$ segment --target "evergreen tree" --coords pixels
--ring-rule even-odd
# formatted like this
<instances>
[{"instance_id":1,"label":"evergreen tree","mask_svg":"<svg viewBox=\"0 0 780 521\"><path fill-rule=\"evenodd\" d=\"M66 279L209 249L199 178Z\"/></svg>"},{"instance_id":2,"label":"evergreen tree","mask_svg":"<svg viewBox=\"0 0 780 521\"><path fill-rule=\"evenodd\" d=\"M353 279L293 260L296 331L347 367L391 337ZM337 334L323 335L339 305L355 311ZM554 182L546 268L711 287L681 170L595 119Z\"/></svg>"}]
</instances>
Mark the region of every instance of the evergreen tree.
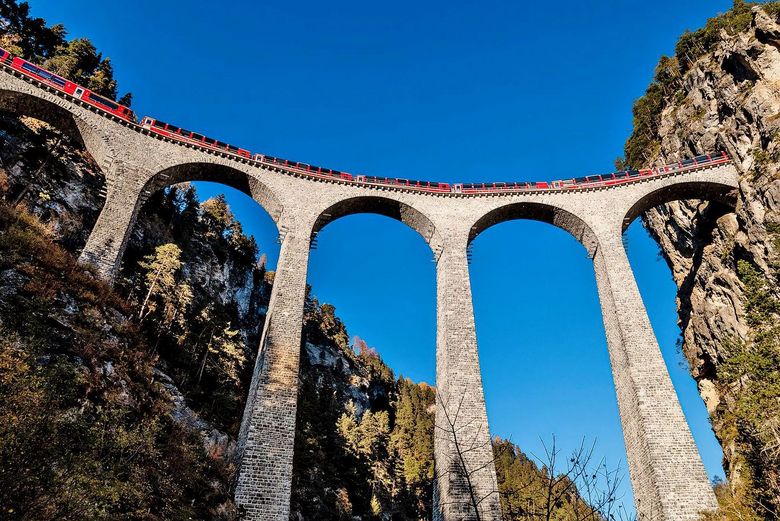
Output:
<instances>
[{"instance_id":1,"label":"evergreen tree","mask_svg":"<svg viewBox=\"0 0 780 521\"><path fill-rule=\"evenodd\" d=\"M31 17L28 2L17 3L17 0L0 0L0 46L12 53L28 60L42 64L46 68L57 74L86 87L103 96L113 99L117 98L117 84L110 59L102 56L88 38L78 38L67 42L65 28L58 24L48 26L44 19ZM130 106L132 95L128 92L119 101L122 105Z\"/></svg>"},{"instance_id":2,"label":"evergreen tree","mask_svg":"<svg viewBox=\"0 0 780 521\"><path fill-rule=\"evenodd\" d=\"M36 61L43 61L54 53L56 49L64 44L66 32L63 26L59 24L48 27L44 19L30 17L28 2L17 3L17 0L0 0L0 36L4 39L3 43L14 42L7 50L14 52L26 59Z\"/></svg>"},{"instance_id":3,"label":"evergreen tree","mask_svg":"<svg viewBox=\"0 0 780 521\"><path fill-rule=\"evenodd\" d=\"M188 284L177 282L177 275L181 267L181 249L175 244L169 243L157 247L154 254L146 257L139 265L142 271L143 282L146 292L139 311L139 318L144 319L152 313L161 312L161 323L169 324L174 320L180 309L189 306L192 298L192 293Z\"/></svg>"}]
</instances>

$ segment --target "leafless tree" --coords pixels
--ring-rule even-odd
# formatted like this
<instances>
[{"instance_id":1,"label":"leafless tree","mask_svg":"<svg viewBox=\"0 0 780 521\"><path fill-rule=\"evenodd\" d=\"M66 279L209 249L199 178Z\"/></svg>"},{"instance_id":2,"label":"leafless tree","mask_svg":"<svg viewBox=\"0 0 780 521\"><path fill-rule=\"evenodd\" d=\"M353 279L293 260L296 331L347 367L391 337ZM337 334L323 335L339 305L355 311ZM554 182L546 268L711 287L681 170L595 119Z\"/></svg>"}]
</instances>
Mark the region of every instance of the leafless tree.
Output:
<instances>
[{"instance_id":1,"label":"leafless tree","mask_svg":"<svg viewBox=\"0 0 780 521\"><path fill-rule=\"evenodd\" d=\"M620 467L610 468L605 459L595 460L596 442L587 444L584 438L579 446L567 457L563 457L554 435L550 443L542 442L544 455L531 454L535 464L541 469L542 479L528 475L528 481L517 490L499 492L496 488L481 491L475 484L477 474L494 464L503 455L509 444L494 448L490 436L486 436L481 425L474 425L474 421L461 418L465 394L454 403L445 392L439 391L436 397L438 405L435 427L437 437L452 447L444 456L448 459L436 469L436 480L454 478L461 482L467 495L468 508L475 521L481 521L486 518L482 503L494 495L515 494L534 491L528 494L528 503L514 512L503 512L505 520L553 521L561 509L569 505L572 521L636 521L636 516L623 506L620 489L624 481L624 473ZM484 452L487 446L492 457L479 459L472 456ZM463 499L447 501L441 498L440 507Z\"/></svg>"},{"instance_id":2,"label":"leafless tree","mask_svg":"<svg viewBox=\"0 0 780 521\"><path fill-rule=\"evenodd\" d=\"M596 443L587 444L584 438L578 447L572 451L568 458L562 456L562 452L554 435L550 443L542 442L544 455L531 454L536 463L542 470L542 477L541 489L530 477L526 488L535 488L536 497L540 496L542 501L529 497L528 505L520 512L509 513L509 519L536 520L550 521L568 504L569 512L575 521L632 521L636 519L622 504L623 497L620 490L624 477L620 467L609 468L604 458L598 461L594 458Z\"/></svg>"}]
</instances>

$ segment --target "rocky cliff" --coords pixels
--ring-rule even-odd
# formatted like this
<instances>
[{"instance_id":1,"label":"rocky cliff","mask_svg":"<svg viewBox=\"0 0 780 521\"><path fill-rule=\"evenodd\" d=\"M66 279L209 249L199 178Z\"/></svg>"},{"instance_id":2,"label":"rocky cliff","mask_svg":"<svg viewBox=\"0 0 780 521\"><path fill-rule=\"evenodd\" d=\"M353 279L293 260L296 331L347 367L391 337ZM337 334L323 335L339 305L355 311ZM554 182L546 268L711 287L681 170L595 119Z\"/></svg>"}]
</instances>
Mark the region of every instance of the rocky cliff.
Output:
<instances>
[{"instance_id":1,"label":"rocky cliff","mask_svg":"<svg viewBox=\"0 0 780 521\"><path fill-rule=\"evenodd\" d=\"M733 158L741 173L736 212L705 201L683 201L661 206L642 216L646 227L659 244L678 286L678 312L683 335L682 349L711 416L713 428L724 448L724 459L731 494L721 493L725 516L736 519L775 519L780 510L780 344L778 340L778 256L780 252L780 114L780 31L777 2L759 6L736 1L733 10L709 21L706 27L681 37L674 57L661 58L652 85L634 107L634 131L626 146L626 162L633 166L667 162L723 149Z\"/></svg>"}]
</instances>

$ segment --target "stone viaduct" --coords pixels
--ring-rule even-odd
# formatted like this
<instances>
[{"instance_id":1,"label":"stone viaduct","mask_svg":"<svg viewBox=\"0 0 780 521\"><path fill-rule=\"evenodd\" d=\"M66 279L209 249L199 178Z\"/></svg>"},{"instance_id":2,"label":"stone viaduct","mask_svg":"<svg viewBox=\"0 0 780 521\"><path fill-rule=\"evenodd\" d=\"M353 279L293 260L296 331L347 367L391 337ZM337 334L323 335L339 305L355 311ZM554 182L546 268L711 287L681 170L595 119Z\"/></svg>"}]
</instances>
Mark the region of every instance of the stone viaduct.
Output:
<instances>
[{"instance_id":1,"label":"stone viaduct","mask_svg":"<svg viewBox=\"0 0 780 521\"><path fill-rule=\"evenodd\" d=\"M80 259L95 266L108 279L114 278L139 210L152 192L177 182L210 180L233 186L248 194L271 215L279 231L281 248L271 299L239 438L240 467L234 496L251 520L288 521L303 313L308 258L312 239L327 224L345 215L368 212L393 217L414 229L428 242L437 264L437 329L436 352L437 418L449 417L454 425L450 433L436 435L435 520L456 521L475 520L465 480L468 476L479 502L480 520L499 521L500 509L479 363L467 258L468 244L489 226L512 219L538 219L569 231L585 248L593 260L627 453L631 481L641 519L672 521L697 519L697 512L717 507L713 492L666 368L620 238L631 220L655 205L683 198L710 199L733 205L739 175L731 164L642 180L607 188L476 195L422 193L400 188L358 185L337 180L318 180L215 151L207 151L165 138L103 112L1 65L0 70L0 110L44 120L78 139L106 174L107 192L104 206ZM469 450L456 451L455 442Z\"/></svg>"}]
</instances>

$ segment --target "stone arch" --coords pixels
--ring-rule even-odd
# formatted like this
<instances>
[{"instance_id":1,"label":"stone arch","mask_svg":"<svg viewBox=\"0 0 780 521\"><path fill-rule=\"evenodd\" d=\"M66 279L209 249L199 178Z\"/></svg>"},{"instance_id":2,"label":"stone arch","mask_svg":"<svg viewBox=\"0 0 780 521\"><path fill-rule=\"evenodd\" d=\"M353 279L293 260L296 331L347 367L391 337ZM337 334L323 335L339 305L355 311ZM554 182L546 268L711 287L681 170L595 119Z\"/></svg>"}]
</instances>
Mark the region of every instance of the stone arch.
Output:
<instances>
[{"instance_id":1,"label":"stone arch","mask_svg":"<svg viewBox=\"0 0 780 521\"><path fill-rule=\"evenodd\" d=\"M416 231L425 241L436 255L442 250L442 239L434 224L425 214L408 204L391 198L376 196L359 196L342 200L332 205L319 214L313 227L312 234L314 236L331 222L346 216L364 213L371 213L385 216L399 221Z\"/></svg>"},{"instance_id":2,"label":"stone arch","mask_svg":"<svg viewBox=\"0 0 780 521\"><path fill-rule=\"evenodd\" d=\"M736 193L735 186L725 183L710 181L697 181L693 180L662 186L642 196L626 211L622 221L622 231L626 230L631 223L640 215L653 208L670 202L688 199L699 199L718 203L733 208L736 202Z\"/></svg>"},{"instance_id":3,"label":"stone arch","mask_svg":"<svg viewBox=\"0 0 780 521\"><path fill-rule=\"evenodd\" d=\"M194 162L187 162L166 167L153 174L135 169L122 164L117 165L117 179L122 181L121 186L109 190L106 201L96 224L84 249L81 254L80 259L97 267L106 278L111 280L115 277L124 256L129 237L136 223L138 214L150 195L166 186L189 181L214 181L237 189L250 197L259 204L271 218L278 229L282 206L276 196L264 183L242 171L220 163Z\"/></svg>"},{"instance_id":4,"label":"stone arch","mask_svg":"<svg viewBox=\"0 0 780 521\"><path fill-rule=\"evenodd\" d=\"M545 222L569 232L578 242L583 245L591 256L595 251L597 243L596 235L588 224L576 215L562 208L543 203L531 202L521 202L511 203L494 209L480 217L472 226L469 232L468 242L469 244L480 234L490 227L507 221L524 219Z\"/></svg>"},{"instance_id":5,"label":"stone arch","mask_svg":"<svg viewBox=\"0 0 780 521\"><path fill-rule=\"evenodd\" d=\"M86 120L78 116L56 102L28 93L4 89L0 89L0 110L19 116L28 116L43 121L56 128L85 148L95 161L102 167L115 155L114 151L106 135Z\"/></svg>"},{"instance_id":6,"label":"stone arch","mask_svg":"<svg viewBox=\"0 0 780 521\"><path fill-rule=\"evenodd\" d=\"M219 163L207 162L189 162L175 165L165 168L154 175L146 182L142 193L147 196L160 189L178 183L194 181L207 181L219 183L236 189L249 196L261 206L277 225L283 209L281 202L274 192L264 183L255 177L233 167Z\"/></svg>"}]
</instances>

